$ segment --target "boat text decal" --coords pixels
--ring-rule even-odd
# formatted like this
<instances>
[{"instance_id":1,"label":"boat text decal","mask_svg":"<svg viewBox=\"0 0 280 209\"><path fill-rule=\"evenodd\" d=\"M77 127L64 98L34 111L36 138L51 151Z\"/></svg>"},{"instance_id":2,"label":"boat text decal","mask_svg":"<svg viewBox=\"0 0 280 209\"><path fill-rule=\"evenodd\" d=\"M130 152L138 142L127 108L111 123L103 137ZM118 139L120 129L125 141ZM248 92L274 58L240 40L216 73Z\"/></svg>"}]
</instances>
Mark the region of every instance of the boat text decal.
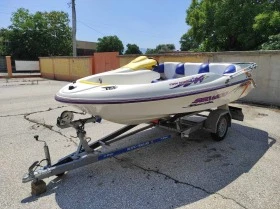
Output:
<instances>
[{"instance_id":1,"label":"boat text decal","mask_svg":"<svg viewBox=\"0 0 280 209\"><path fill-rule=\"evenodd\" d=\"M204 97L195 99L189 106L191 107L194 106L202 105L206 104L213 103L214 100L224 97L229 93L227 92L223 92L225 93L222 93L211 96ZM186 108L188 107L183 107Z\"/></svg>"},{"instance_id":2,"label":"boat text decal","mask_svg":"<svg viewBox=\"0 0 280 209\"><path fill-rule=\"evenodd\" d=\"M169 85L171 86L170 89L174 89L183 86L181 87L186 87L192 84L200 83L207 77L209 76L203 75L202 75L198 77L194 77L190 79L184 81L171 83Z\"/></svg>"}]
</instances>

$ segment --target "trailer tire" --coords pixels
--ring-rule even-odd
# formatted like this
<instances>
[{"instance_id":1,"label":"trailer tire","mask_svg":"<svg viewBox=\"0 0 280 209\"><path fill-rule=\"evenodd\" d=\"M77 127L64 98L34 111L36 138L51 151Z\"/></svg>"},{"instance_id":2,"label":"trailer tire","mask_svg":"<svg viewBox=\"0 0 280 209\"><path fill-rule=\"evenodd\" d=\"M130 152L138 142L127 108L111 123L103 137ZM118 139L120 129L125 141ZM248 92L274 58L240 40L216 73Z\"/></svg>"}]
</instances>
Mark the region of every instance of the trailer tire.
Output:
<instances>
[{"instance_id":1,"label":"trailer tire","mask_svg":"<svg viewBox=\"0 0 280 209\"><path fill-rule=\"evenodd\" d=\"M215 133L211 133L212 138L216 141L220 141L224 139L227 133L229 125L229 119L227 115L222 115L224 116L221 116L217 124L216 132Z\"/></svg>"}]
</instances>

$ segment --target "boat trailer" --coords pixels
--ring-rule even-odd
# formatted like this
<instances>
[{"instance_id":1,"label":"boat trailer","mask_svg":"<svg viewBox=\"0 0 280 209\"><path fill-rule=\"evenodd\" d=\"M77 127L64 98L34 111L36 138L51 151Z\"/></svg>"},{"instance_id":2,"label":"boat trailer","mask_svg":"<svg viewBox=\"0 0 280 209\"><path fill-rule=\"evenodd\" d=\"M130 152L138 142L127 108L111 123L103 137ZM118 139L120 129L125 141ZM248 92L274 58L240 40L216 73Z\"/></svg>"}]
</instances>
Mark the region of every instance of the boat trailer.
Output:
<instances>
[{"instance_id":1,"label":"boat trailer","mask_svg":"<svg viewBox=\"0 0 280 209\"><path fill-rule=\"evenodd\" d=\"M178 114L165 118L154 121L143 127L133 130L137 125L127 125L112 133L96 141L89 144L84 127L86 123L100 123L102 119L98 116L93 116L83 119L74 120L74 111L64 111L57 119L57 126L62 129L71 127L75 129L79 140L80 141L76 151L64 157L54 164L52 164L49 149L46 141L40 140L38 135L34 136L36 141L44 142L44 146L45 158L40 161L36 161L29 167L28 171L22 179L23 184L31 181L31 195L39 195L45 192L47 187L45 182L42 179L53 176L62 176L65 172L93 163L109 158L153 144L164 141L171 138L172 134L170 134L153 139L148 140L128 146L123 146L112 149L110 145L116 142L145 130L155 127L163 128L174 132L180 134L181 138L188 137L191 133L200 129L204 129L211 132L212 138L217 141L221 141L225 138L228 129L231 125L231 120L234 119L242 121L244 116L241 108L232 107L227 105L223 105L215 110L207 110L208 114L204 114L197 112L182 114ZM46 160L46 165L41 167L41 164Z\"/></svg>"}]
</instances>

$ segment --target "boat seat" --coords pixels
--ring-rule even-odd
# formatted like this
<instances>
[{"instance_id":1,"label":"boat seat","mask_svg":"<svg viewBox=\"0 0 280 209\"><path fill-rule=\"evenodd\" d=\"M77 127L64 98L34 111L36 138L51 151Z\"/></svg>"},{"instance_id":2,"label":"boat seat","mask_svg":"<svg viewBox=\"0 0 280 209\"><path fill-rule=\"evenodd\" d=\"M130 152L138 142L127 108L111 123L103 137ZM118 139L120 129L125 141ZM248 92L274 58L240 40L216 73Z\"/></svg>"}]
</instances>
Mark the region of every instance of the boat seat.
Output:
<instances>
[{"instance_id":1,"label":"boat seat","mask_svg":"<svg viewBox=\"0 0 280 209\"><path fill-rule=\"evenodd\" d=\"M223 76L221 75L226 75L234 73L241 69L240 68L240 67L236 65L229 63L202 63L204 64L198 63L186 63L184 64L185 72L185 76L186 76L203 73L213 73Z\"/></svg>"},{"instance_id":2,"label":"boat seat","mask_svg":"<svg viewBox=\"0 0 280 209\"><path fill-rule=\"evenodd\" d=\"M176 78L185 77L185 71L184 64L183 63L179 63L176 67L175 71L175 75L172 77Z\"/></svg>"},{"instance_id":3,"label":"boat seat","mask_svg":"<svg viewBox=\"0 0 280 209\"><path fill-rule=\"evenodd\" d=\"M161 78L165 77L164 76L164 64L162 63L160 63L159 66L154 68L153 71L158 72L159 73Z\"/></svg>"},{"instance_id":4,"label":"boat seat","mask_svg":"<svg viewBox=\"0 0 280 209\"><path fill-rule=\"evenodd\" d=\"M205 73L209 73L210 71L209 67L209 63L204 63L200 65L198 72L198 74Z\"/></svg>"},{"instance_id":5,"label":"boat seat","mask_svg":"<svg viewBox=\"0 0 280 209\"><path fill-rule=\"evenodd\" d=\"M215 73L219 75L226 75L234 73L241 69L239 66L229 63L211 63L209 64L210 72Z\"/></svg>"},{"instance_id":6,"label":"boat seat","mask_svg":"<svg viewBox=\"0 0 280 209\"><path fill-rule=\"evenodd\" d=\"M224 72L222 73L225 75L234 73L242 69L240 68L242 67L232 64L228 66L227 66Z\"/></svg>"},{"instance_id":7,"label":"boat seat","mask_svg":"<svg viewBox=\"0 0 280 209\"><path fill-rule=\"evenodd\" d=\"M185 71L184 72L185 76L189 76L193 75L198 74L198 71L201 65L201 63L184 63L184 67Z\"/></svg>"},{"instance_id":8,"label":"boat seat","mask_svg":"<svg viewBox=\"0 0 280 209\"><path fill-rule=\"evenodd\" d=\"M160 62L159 67L158 67L153 70L157 72L160 73L162 79L171 79L175 78L176 71L177 65L181 62L163 62L165 63L161 63Z\"/></svg>"},{"instance_id":9,"label":"boat seat","mask_svg":"<svg viewBox=\"0 0 280 209\"><path fill-rule=\"evenodd\" d=\"M177 78L194 75L204 73L214 73L220 75L220 76L227 75L234 73L241 69L238 65L236 65L229 63L191 63L169 62L159 63L159 67L158 67L153 70L159 73L160 73L162 79L170 79Z\"/></svg>"},{"instance_id":10,"label":"boat seat","mask_svg":"<svg viewBox=\"0 0 280 209\"><path fill-rule=\"evenodd\" d=\"M210 68L210 72L211 72L215 73L219 75L223 75L226 69L230 64L222 63L211 63L209 64Z\"/></svg>"}]
</instances>

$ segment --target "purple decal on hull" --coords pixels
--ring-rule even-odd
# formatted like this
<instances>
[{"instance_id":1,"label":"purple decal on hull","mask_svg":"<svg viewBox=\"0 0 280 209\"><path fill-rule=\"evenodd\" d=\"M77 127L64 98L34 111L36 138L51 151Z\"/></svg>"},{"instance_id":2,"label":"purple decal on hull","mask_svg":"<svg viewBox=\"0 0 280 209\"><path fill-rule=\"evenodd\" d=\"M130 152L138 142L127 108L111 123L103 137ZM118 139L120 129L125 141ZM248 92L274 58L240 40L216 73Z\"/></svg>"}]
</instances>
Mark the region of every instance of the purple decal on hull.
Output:
<instances>
[{"instance_id":1,"label":"purple decal on hull","mask_svg":"<svg viewBox=\"0 0 280 209\"><path fill-rule=\"evenodd\" d=\"M198 83L198 82L200 83L206 78L208 77L205 75L200 75L202 76L191 78L191 79L180 82L172 83L168 85L173 86L169 89L174 89L182 86L185 87L189 86L189 85Z\"/></svg>"},{"instance_id":2,"label":"purple decal on hull","mask_svg":"<svg viewBox=\"0 0 280 209\"><path fill-rule=\"evenodd\" d=\"M212 96L210 96L199 98L198 98L190 104L190 107L195 106L206 104L213 103L214 100L224 97L229 93L227 92L226 92Z\"/></svg>"}]
</instances>

